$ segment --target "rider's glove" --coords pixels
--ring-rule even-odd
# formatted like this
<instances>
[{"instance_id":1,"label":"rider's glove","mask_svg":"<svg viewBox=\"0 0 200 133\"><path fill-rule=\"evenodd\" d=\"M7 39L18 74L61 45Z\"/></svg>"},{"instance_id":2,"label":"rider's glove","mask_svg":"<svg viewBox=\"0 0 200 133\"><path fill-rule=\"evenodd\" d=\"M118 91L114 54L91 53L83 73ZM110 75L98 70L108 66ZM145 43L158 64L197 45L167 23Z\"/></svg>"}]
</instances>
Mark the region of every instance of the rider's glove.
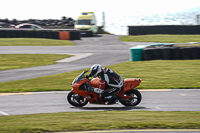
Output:
<instances>
[{"instance_id":1,"label":"rider's glove","mask_svg":"<svg viewBox=\"0 0 200 133\"><path fill-rule=\"evenodd\" d=\"M90 76L88 75L86 75L87 80Z\"/></svg>"},{"instance_id":2,"label":"rider's glove","mask_svg":"<svg viewBox=\"0 0 200 133\"><path fill-rule=\"evenodd\" d=\"M88 75L86 75L86 78L92 77L91 73Z\"/></svg>"}]
</instances>

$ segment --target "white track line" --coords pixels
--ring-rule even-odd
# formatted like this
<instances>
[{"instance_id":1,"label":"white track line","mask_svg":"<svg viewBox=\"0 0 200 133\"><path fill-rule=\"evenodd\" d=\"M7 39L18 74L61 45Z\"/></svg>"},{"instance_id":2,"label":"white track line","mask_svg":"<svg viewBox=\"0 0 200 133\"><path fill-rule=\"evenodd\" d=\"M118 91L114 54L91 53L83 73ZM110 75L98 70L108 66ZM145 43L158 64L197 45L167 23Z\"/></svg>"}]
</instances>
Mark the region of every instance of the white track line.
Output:
<instances>
[{"instance_id":1,"label":"white track line","mask_svg":"<svg viewBox=\"0 0 200 133\"><path fill-rule=\"evenodd\" d=\"M80 59L85 58L94 54L90 53L83 53L81 54L71 54L74 55L74 56L67 58L56 61L57 62L69 62L74 61Z\"/></svg>"},{"instance_id":2,"label":"white track line","mask_svg":"<svg viewBox=\"0 0 200 133\"><path fill-rule=\"evenodd\" d=\"M0 111L0 114L8 116L9 114L2 111Z\"/></svg>"}]
</instances>

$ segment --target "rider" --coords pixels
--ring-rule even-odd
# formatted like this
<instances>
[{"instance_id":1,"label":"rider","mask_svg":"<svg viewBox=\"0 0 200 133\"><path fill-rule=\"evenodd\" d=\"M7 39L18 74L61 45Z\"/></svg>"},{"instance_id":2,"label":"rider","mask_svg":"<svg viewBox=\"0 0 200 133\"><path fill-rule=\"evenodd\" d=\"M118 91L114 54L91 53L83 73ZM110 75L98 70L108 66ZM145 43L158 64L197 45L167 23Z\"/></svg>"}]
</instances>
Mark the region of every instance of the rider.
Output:
<instances>
[{"instance_id":1,"label":"rider","mask_svg":"<svg viewBox=\"0 0 200 133\"><path fill-rule=\"evenodd\" d=\"M103 69L102 66L99 64L95 64L91 67L90 71L91 71L89 75L87 76L92 77L100 77L100 85L98 89L98 92L104 103L110 104L114 102L115 102L116 99L113 98L113 94L119 91L120 91L120 89L123 85L123 81L120 75L119 75L112 70L108 68L104 67ZM96 87L95 89L97 89Z\"/></svg>"}]
</instances>

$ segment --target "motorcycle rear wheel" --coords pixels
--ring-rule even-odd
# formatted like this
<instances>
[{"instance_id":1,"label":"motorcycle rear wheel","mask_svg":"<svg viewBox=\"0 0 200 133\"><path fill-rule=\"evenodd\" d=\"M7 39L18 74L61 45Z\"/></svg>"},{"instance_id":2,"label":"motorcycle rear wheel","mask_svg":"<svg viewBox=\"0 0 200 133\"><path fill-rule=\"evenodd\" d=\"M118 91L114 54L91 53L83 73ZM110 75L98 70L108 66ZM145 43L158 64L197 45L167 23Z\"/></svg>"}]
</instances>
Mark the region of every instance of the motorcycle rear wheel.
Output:
<instances>
[{"instance_id":1,"label":"motorcycle rear wheel","mask_svg":"<svg viewBox=\"0 0 200 133\"><path fill-rule=\"evenodd\" d=\"M138 105L141 101L142 100L142 96L140 92L136 89L132 89L132 90L126 92L125 95L128 96L132 96L132 98L127 100L123 99L120 99L120 103L126 106L134 106Z\"/></svg>"},{"instance_id":2,"label":"motorcycle rear wheel","mask_svg":"<svg viewBox=\"0 0 200 133\"><path fill-rule=\"evenodd\" d=\"M88 102L87 100L78 94L76 94L72 92L70 92L67 96L67 101L73 106L77 107L81 107L85 106Z\"/></svg>"}]
</instances>

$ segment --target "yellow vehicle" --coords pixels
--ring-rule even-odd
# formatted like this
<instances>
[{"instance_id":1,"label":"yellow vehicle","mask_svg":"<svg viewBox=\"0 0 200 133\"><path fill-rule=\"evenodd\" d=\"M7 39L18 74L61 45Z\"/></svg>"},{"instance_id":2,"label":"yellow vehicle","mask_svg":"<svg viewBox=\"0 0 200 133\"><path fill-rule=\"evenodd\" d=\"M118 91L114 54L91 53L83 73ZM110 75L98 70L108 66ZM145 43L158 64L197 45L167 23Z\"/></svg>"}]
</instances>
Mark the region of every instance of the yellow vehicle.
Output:
<instances>
[{"instance_id":1,"label":"yellow vehicle","mask_svg":"<svg viewBox=\"0 0 200 133\"><path fill-rule=\"evenodd\" d=\"M81 30L81 34L84 35L86 34L92 36L97 33L98 29L96 18L94 12L83 12L78 18L75 24L75 29L79 29Z\"/></svg>"}]
</instances>

